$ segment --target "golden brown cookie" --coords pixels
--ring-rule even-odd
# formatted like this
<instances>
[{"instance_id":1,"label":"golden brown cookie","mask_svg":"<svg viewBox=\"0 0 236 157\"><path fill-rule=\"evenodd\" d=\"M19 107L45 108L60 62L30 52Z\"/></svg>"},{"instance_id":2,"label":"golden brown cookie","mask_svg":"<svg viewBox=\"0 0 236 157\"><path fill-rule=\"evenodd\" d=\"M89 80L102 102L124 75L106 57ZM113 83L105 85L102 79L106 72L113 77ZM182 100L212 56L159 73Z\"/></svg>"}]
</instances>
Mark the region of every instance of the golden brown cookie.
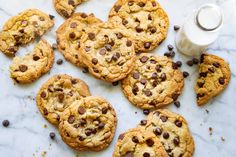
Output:
<instances>
[{"instance_id":1,"label":"golden brown cookie","mask_svg":"<svg viewBox=\"0 0 236 157\"><path fill-rule=\"evenodd\" d=\"M84 63L88 68L90 73L97 78L103 80L110 82L115 82L122 79L126 77L129 72L133 69L135 58L136 58L135 53L133 42L127 37L125 33L118 28L116 28L109 24L105 23L100 25L92 30L91 30L85 35L81 41L81 47L80 49L82 58Z\"/></svg>"},{"instance_id":2,"label":"golden brown cookie","mask_svg":"<svg viewBox=\"0 0 236 157\"><path fill-rule=\"evenodd\" d=\"M197 95L197 102L199 106L201 106L205 104L214 97L221 93L227 86L230 82L231 74L229 66L223 59L217 56L209 54L202 54L201 57L201 61L199 69L199 76L195 87L195 91Z\"/></svg>"},{"instance_id":3,"label":"golden brown cookie","mask_svg":"<svg viewBox=\"0 0 236 157\"><path fill-rule=\"evenodd\" d=\"M3 29L0 33L0 49L3 53L7 55L12 56L16 53L19 48L19 46L27 44L33 41L38 37L42 36L44 34L54 25L53 16L44 13L39 10L35 9L28 9L11 18L4 24Z\"/></svg>"},{"instance_id":4,"label":"golden brown cookie","mask_svg":"<svg viewBox=\"0 0 236 157\"><path fill-rule=\"evenodd\" d=\"M59 125L59 131L61 135L64 142L74 149L80 151L90 150L95 151L100 151L108 147L111 142L113 138L115 133L117 120L115 111L111 105L104 99L100 97L94 97L90 96L74 102L65 110L61 118L61 121Z\"/></svg>"},{"instance_id":5,"label":"golden brown cookie","mask_svg":"<svg viewBox=\"0 0 236 157\"><path fill-rule=\"evenodd\" d=\"M134 42L136 52L146 52L152 50L158 46L165 39L167 35L169 25L169 21L168 16L159 3L155 0L118 0L115 4L110 12L109 19L110 22L114 23L129 33L129 35Z\"/></svg>"},{"instance_id":6,"label":"golden brown cookie","mask_svg":"<svg viewBox=\"0 0 236 157\"><path fill-rule=\"evenodd\" d=\"M59 14L65 18L69 18L74 12L77 6L86 1L87 0L53 0L54 6L56 10Z\"/></svg>"},{"instance_id":7,"label":"golden brown cookie","mask_svg":"<svg viewBox=\"0 0 236 157\"><path fill-rule=\"evenodd\" d=\"M85 33L89 31L93 27L96 25L101 23L102 21L97 18L92 14L86 15L88 14L82 13L75 13L72 17L68 19L58 28L56 32L57 36L58 49L64 56L68 61L78 66L84 66L81 60L81 56L79 51L80 45L80 40Z\"/></svg>"},{"instance_id":8,"label":"golden brown cookie","mask_svg":"<svg viewBox=\"0 0 236 157\"><path fill-rule=\"evenodd\" d=\"M115 149L113 153L113 157L168 157L168 156L165 150L160 141L155 135L154 133L141 129L139 129L135 128L137 129L132 129L120 135L116 144Z\"/></svg>"},{"instance_id":9,"label":"golden brown cookie","mask_svg":"<svg viewBox=\"0 0 236 157\"><path fill-rule=\"evenodd\" d=\"M39 109L42 114L48 121L56 126L58 125L62 115L63 111L67 108L75 101L90 95L90 92L88 87L85 82L77 78L73 78L68 75L65 74L61 75L56 75L51 78L45 83L42 86L37 95L36 99L37 105Z\"/></svg>"},{"instance_id":10,"label":"golden brown cookie","mask_svg":"<svg viewBox=\"0 0 236 157\"><path fill-rule=\"evenodd\" d=\"M36 80L44 74L48 72L51 68L53 64L54 60L54 54L53 50L51 46L46 40L42 39L35 47L33 51L22 57L15 57L10 67L11 78L15 80L18 83L30 83Z\"/></svg>"},{"instance_id":11,"label":"golden brown cookie","mask_svg":"<svg viewBox=\"0 0 236 157\"><path fill-rule=\"evenodd\" d=\"M194 141L188 127L188 125L186 121L182 116L165 109L161 109L163 110L157 110L152 112L148 115L147 120L142 120L141 124L138 127L152 132L159 138L165 149L168 154L169 157L192 157L194 152L195 147L194 146Z\"/></svg>"},{"instance_id":12,"label":"golden brown cookie","mask_svg":"<svg viewBox=\"0 0 236 157\"><path fill-rule=\"evenodd\" d=\"M183 76L180 70L175 65L172 60L164 56L156 56L146 53L142 53L144 54L139 55L135 63L135 66L133 70L126 78L122 80L122 85L123 91L125 95L129 100L133 104L140 108L145 109L159 108L167 105L171 103L176 100L181 93L183 88L184 84Z\"/></svg>"}]
</instances>

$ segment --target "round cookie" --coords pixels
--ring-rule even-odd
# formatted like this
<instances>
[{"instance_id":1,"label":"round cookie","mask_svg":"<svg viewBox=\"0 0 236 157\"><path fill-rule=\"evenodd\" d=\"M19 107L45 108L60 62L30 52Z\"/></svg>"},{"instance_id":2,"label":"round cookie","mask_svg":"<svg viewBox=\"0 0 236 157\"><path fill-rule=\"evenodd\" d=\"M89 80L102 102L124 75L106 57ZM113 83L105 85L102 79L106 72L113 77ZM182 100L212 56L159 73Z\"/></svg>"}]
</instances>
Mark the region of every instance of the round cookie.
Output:
<instances>
[{"instance_id":1,"label":"round cookie","mask_svg":"<svg viewBox=\"0 0 236 157\"><path fill-rule=\"evenodd\" d=\"M125 95L129 100L133 104L140 108L145 109L159 108L167 105L171 103L176 100L181 93L184 85L184 80L183 76L181 72L177 67L175 63L170 59L164 56L156 56L144 53L139 55L135 63L135 66L133 70L126 78L122 80L122 85L123 91Z\"/></svg>"},{"instance_id":2,"label":"round cookie","mask_svg":"<svg viewBox=\"0 0 236 157\"><path fill-rule=\"evenodd\" d=\"M35 9L29 9L22 12L17 15L12 17L4 24L3 29L0 33L0 50L5 54L13 57L18 50L20 45L21 46L27 44L33 41L47 32L54 25L53 16L44 13L39 10Z\"/></svg>"},{"instance_id":3,"label":"round cookie","mask_svg":"<svg viewBox=\"0 0 236 157\"><path fill-rule=\"evenodd\" d=\"M168 157L168 156L165 150L160 141L155 135L154 133L141 129L139 129L135 128L137 129L132 129L120 135L116 144L115 149L113 153L113 157Z\"/></svg>"},{"instance_id":4,"label":"round cookie","mask_svg":"<svg viewBox=\"0 0 236 157\"><path fill-rule=\"evenodd\" d=\"M44 74L48 72L51 68L53 64L54 60L54 54L53 50L51 46L46 40L42 39L35 47L33 51L22 57L16 57L14 58L10 67L11 78L15 80L18 83L23 83L21 84L30 83L36 80Z\"/></svg>"},{"instance_id":5,"label":"round cookie","mask_svg":"<svg viewBox=\"0 0 236 157\"><path fill-rule=\"evenodd\" d=\"M72 17L68 19L58 28L56 32L57 38L58 48L59 50L69 62L81 67L84 66L81 60L80 51L79 53L80 43L81 37L93 27L98 24L102 23L102 21L97 18L92 14L86 15L88 14L82 13L75 13Z\"/></svg>"},{"instance_id":6,"label":"round cookie","mask_svg":"<svg viewBox=\"0 0 236 157\"><path fill-rule=\"evenodd\" d=\"M89 32L85 35L81 41L81 47L80 49L82 58L84 63L88 68L90 73L97 78L103 80L110 82L115 82L122 79L128 75L133 68L135 59L136 58L135 53L133 42L127 38L125 33L118 28L116 28L110 24L106 23L100 25Z\"/></svg>"},{"instance_id":7,"label":"round cookie","mask_svg":"<svg viewBox=\"0 0 236 157\"><path fill-rule=\"evenodd\" d=\"M147 120L143 120L146 121L139 125L139 129L140 128L153 132L160 140L169 156L170 157L192 157L194 152L195 147L194 146L194 141L188 127L188 125L186 121L182 116L172 112L165 109L154 111L148 115Z\"/></svg>"},{"instance_id":8,"label":"round cookie","mask_svg":"<svg viewBox=\"0 0 236 157\"><path fill-rule=\"evenodd\" d=\"M54 6L56 10L59 14L65 18L69 18L74 12L77 6L86 1L87 0L53 0Z\"/></svg>"},{"instance_id":9,"label":"round cookie","mask_svg":"<svg viewBox=\"0 0 236 157\"><path fill-rule=\"evenodd\" d=\"M169 25L169 21L168 16L157 1L155 0L118 0L115 4L110 12L109 17L109 21L117 25L128 32L130 36L134 42L136 52L146 52L152 50L158 46L165 39L167 35Z\"/></svg>"},{"instance_id":10,"label":"round cookie","mask_svg":"<svg viewBox=\"0 0 236 157\"><path fill-rule=\"evenodd\" d=\"M95 151L99 151L104 149L109 146L114 136L116 128L117 120L115 111L111 105L104 99L99 97L94 97L90 96L76 101L69 106L64 112L61 118L61 121L59 125L59 131L61 135L64 142L74 149L80 151L90 150Z\"/></svg>"},{"instance_id":11,"label":"round cookie","mask_svg":"<svg viewBox=\"0 0 236 157\"><path fill-rule=\"evenodd\" d=\"M71 76L64 74L62 75L56 75L51 78L45 83L42 86L37 95L36 99L37 105L39 109L42 114L48 121L56 126L58 125L61 118L61 116L65 109L69 106L75 101L90 95L90 92L88 87L85 82L81 80L76 78L72 78Z\"/></svg>"},{"instance_id":12,"label":"round cookie","mask_svg":"<svg viewBox=\"0 0 236 157\"><path fill-rule=\"evenodd\" d=\"M195 89L197 100L198 105L201 106L205 104L214 97L221 93L228 85L230 81L231 77L231 72L228 63L227 63L221 58L217 56L209 54L202 54L201 57L201 62L199 68L199 76L197 80L197 82L195 86Z\"/></svg>"}]
</instances>

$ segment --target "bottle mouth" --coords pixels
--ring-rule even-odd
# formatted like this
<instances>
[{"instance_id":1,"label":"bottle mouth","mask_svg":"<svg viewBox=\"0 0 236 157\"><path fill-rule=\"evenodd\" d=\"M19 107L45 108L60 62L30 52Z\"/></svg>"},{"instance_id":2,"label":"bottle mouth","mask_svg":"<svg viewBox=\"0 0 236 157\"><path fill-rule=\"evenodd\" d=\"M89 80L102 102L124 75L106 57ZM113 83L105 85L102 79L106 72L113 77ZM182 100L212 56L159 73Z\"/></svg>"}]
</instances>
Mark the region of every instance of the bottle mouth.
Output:
<instances>
[{"instance_id":1,"label":"bottle mouth","mask_svg":"<svg viewBox=\"0 0 236 157\"><path fill-rule=\"evenodd\" d=\"M209 31L213 31L217 29L222 25L223 21L223 16L221 10L217 5L211 4L207 4L203 6L197 11L196 18L196 23L202 30Z\"/></svg>"}]
</instances>

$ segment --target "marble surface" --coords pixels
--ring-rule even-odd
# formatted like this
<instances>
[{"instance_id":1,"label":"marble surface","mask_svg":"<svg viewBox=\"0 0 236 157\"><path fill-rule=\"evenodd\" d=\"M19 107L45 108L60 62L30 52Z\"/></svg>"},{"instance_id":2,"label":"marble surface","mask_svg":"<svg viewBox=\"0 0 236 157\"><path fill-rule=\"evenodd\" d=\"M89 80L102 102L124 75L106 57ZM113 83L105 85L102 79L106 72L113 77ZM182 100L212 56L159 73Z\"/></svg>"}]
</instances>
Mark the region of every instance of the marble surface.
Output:
<instances>
[{"instance_id":1,"label":"marble surface","mask_svg":"<svg viewBox=\"0 0 236 157\"><path fill-rule=\"evenodd\" d=\"M65 145L60 138L58 131L43 118L37 109L34 98L41 85L49 78L55 74L65 73L82 79L89 84L92 94L105 97L113 106L116 110L119 119L115 137L109 148L99 153L89 152L78 152L79 157L111 157L114 145L119 134L128 129L135 127L144 116L141 111L130 104L124 96L119 86L114 87L110 84L94 79L88 74L83 74L80 69L65 61L61 66L55 64L50 72L34 83L27 86L15 85L9 77L9 66L12 60L0 53L0 121L6 119L10 120L10 125L7 129L0 125L0 157L29 157L34 156L39 157L43 156L50 157L76 157L77 153ZM168 108L173 111L182 114L187 120L195 141L196 149L194 157L236 157L236 136L235 132L236 128L236 108L235 104L236 100L236 29L236 1L234 0L172 0L168 1L164 0L159 1L169 14L170 20L170 27L167 39L153 53L162 55L167 50L166 45L174 42L175 33L173 30L173 24L181 25L188 14L190 14L194 9L207 2L211 2L219 5L222 9L224 13L224 26L218 39L208 50L208 52L221 56L229 63L232 71L232 78L227 90L203 107L197 107L195 100L195 95L193 89L197 75L197 66L189 67L184 64L182 70L188 71L191 75L185 81L185 85L183 93L180 97L181 107L177 108L172 104ZM55 43L55 31L60 24L64 21L55 11L52 4L52 0L0 0L0 27L2 27L5 21L10 17L25 9L32 8L36 8L56 16L55 20L56 24L52 31L43 36L51 43ZM109 10L116 0L90 0L90 1L78 7L76 11L92 12L98 17L106 21ZM21 49L17 55L23 55L32 48L35 43ZM183 61L185 63L188 58L178 53L174 59ZM50 132L56 132L56 140L52 141L49 137ZM59 52L55 52L56 59L63 58ZM214 130L211 136L209 132L209 126ZM221 138L226 139L223 142ZM207 114L206 110L210 111Z\"/></svg>"}]
</instances>

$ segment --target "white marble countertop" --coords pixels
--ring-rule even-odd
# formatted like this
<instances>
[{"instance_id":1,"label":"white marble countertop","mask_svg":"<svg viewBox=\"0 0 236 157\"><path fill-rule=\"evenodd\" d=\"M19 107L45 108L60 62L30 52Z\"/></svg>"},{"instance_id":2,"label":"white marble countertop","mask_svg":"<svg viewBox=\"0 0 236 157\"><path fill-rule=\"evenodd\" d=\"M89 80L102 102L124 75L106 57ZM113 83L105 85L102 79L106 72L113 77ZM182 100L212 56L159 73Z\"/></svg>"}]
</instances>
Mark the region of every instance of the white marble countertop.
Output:
<instances>
[{"instance_id":1,"label":"white marble countertop","mask_svg":"<svg viewBox=\"0 0 236 157\"><path fill-rule=\"evenodd\" d=\"M11 124L7 129L0 125L0 157L29 157L34 156L39 157L43 156L50 157L76 157L77 153L65 145L60 138L58 131L43 118L37 109L34 98L41 85L49 78L55 74L65 73L82 79L86 81L90 87L92 94L104 97L114 106L118 115L118 123L116 135L112 143L109 148L99 153L89 152L78 152L79 157L111 157L114 145L119 134L130 128L135 127L144 116L141 110L132 106L124 96L119 86L114 87L110 84L95 79L88 74L82 73L80 69L65 61L61 66L54 64L53 69L47 74L34 83L26 86L15 85L9 76L9 67L11 59L0 53L0 122L5 119L9 120ZM229 63L232 73L232 79L227 89L220 95L214 99L204 107L197 106L193 89L197 75L197 66L189 67L184 64L182 70L188 71L191 75L185 81L184 93L180 97L181 107L177 108L172 104L168 108L183 115L187 120L195 141L196 149L194 157L236 157L236 103L236 24L236 0L206 0L210 2L217 4L222 8L224 15L224 26L220 36L216 42L209 48L208 52L221 56ZM56 24L52 31L43 37L51 43L55 43L55 31L60 24L64 21L55 11L52 4L52 0L0 0L0 27L2 27L5 21L10 17L25 9L32 8L37 8L51 14L56 16ZM160 0L160 2L169 14L170 22L170 27L167 39L162 44L154 53L162 55L167 50L166 45L174 43L175 33L172 26L176 24L181 25L185 17L198 7L207 2L204 0ZM90 0L90 1L78 7L76 11L92 12L98 17L107 21L107 15L115 0ZM20 49L18 55L22 55L34 47L31 45ZM186 62L188 58L178 53L174 59ZM56 140L52 141L49 137L50 132L56 132ZM63 58L59 52L56 52L56 59ZM209 126L214 130L211 136L209 132ZM223 142L221 138L226 139ZM207 114L206 110L210 111Z\"/></svg>"}]
</instances>

